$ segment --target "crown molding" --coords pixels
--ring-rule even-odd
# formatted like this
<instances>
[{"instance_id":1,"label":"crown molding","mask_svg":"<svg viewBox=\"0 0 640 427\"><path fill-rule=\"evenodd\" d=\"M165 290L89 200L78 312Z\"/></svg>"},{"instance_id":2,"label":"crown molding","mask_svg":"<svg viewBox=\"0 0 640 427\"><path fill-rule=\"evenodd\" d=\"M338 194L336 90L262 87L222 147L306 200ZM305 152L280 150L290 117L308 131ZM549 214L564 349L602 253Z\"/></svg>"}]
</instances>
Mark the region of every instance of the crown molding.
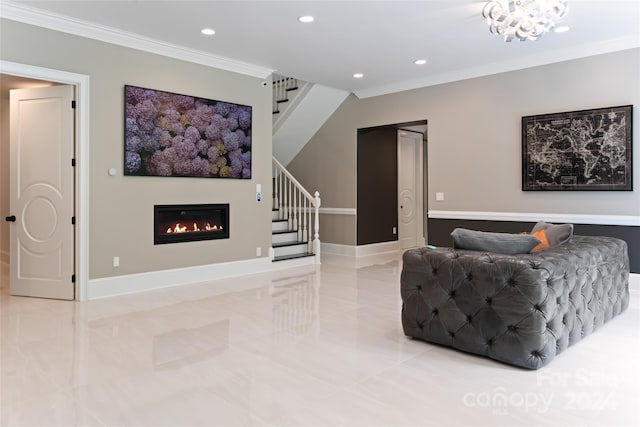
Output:
<instances>
[{"instance_id":1,"label":"crown molding","mask_svg":"<svg viewBox=\"0 0 640 427\"><path fill-rule=\"evenodd\" d=\"M256 65L168 43L128 32L94 24L11 2L1 1L0 6L0 17L6 19L100 41L194 63L237 73L263 79L269 76L274 70Z\"/></svg>"},{"instance_id":2,"label":"crown molding","mask_svg":"<svg viewBox=\"0 0 640 427\"><path fill-rule=\"evenodd\" d=\"M561 49L554 50L513 60L502 61L464 69L447 72L425 78L406 81L359 90L352 92L360 99L383 95L459 81L540 66L626 50L640 47L640 37L628 37L608 40Z\"/></svg>"}]
</instances>

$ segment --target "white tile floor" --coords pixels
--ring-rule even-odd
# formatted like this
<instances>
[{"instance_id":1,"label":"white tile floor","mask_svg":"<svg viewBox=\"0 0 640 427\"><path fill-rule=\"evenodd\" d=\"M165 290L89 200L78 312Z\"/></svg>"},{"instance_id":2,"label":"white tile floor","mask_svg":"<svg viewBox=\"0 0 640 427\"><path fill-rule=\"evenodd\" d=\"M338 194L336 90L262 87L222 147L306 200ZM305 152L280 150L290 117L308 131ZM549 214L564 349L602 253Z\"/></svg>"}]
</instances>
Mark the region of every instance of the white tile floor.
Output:
<instances>
[{"instance_id":1,"label":"white tile floor","mask_svg":"<svg viewBox=\"0 0 640 427\"><path fill-rule=\"evenodd\" d=\"M630 309L558 357L550 365L538 371L527 371L404 337L401 329L399 287L400 253L359 259L325 256L321 267L294 269L81 303L8 296L6 286L0 294L1 425L103 425L116 426L257 425L281 426L410 425L640 425L640 291L634 282ZM231 286L244 290L222 293L218 290ZM7 283L5 264L2 283Z\"/></svg>"}]
</instances>

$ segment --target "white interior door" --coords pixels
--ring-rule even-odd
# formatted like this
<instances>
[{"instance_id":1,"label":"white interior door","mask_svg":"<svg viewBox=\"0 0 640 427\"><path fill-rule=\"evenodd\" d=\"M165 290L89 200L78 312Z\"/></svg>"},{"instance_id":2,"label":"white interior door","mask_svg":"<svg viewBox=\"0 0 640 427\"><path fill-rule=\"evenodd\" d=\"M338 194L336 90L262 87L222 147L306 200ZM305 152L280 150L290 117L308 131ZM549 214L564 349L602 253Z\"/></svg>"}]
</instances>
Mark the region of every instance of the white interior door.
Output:
<instances>
[{"instance_id":1,"label":"white interior door","mask_svg":"<svg viewBox=\"0 0 640 427\"><path fill-rule=\"evenodd\" d=\"M72 107L75 87L62 85L42 88L14 90L10 91L10 155L11 169L10 200L11 216L6 219L14 222L10 225L10 294L16 295L73 300L74 296L74 228L72 221L74 214L74 173L72 163L74 151L74 111Z\"/></svg>"},{"instance_id":2,"label":"white interior door","mask_svg":"<svg viewBox=\"0 0 640 427\"><path fill-rule=\"evenodd\" d=\"M423 236L422 205L422 164L421 160L422 146L422 134L414 132L399 130L397 138L398 154L398 237L401 249L405 249L415 247L424 242Z\"/></svg>"}]
</instances>

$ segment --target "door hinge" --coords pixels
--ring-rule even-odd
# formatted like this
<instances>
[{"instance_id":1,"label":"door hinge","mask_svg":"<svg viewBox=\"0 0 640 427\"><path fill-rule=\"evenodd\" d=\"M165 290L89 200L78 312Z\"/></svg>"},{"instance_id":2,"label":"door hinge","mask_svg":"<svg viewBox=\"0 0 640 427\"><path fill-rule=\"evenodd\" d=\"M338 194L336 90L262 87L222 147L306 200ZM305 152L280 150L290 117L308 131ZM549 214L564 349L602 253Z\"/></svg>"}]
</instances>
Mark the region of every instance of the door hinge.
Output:
<instances>
[{"instance_id":1,"label":"door hinge","mask_svg":"<svg viewBox=\"0 0 640 427\"><path fill-rule=\"evenodd\" d=\"M76 218L74 215L71 220L72 225L75 225L76 223Z\"/></svg>"},{"instance_id":2,"label":"door hinge","mask_svg":"<svg viewBox=\"0 0 640 427\"><path fill-rule=\"evenodd\" d=\"M76 281L76 275L74 274L72 274L72 278L71 279L72 283L75 283Z\"/></svg>"},{"instance_id":3,"label":"door hinge","mask_svg":"<svg viewBox=\"0 0 640 427\"><path fill-rule=\"evenodd\" d=\"M76 109L76 102L77 101L73 100L72 99L71 104L72 109Z\"/></svg>"},{"instance_id":4,"label":"door hinge","mask_svg":"<svg viewBox=\"0 0 640 427\"><path fill-rule=\"evenodd\" d=\"M76 160L77 159L73 158L72 157L71 162L72 167L75 167L76 165Z\"/></svg>"}]
</instances>

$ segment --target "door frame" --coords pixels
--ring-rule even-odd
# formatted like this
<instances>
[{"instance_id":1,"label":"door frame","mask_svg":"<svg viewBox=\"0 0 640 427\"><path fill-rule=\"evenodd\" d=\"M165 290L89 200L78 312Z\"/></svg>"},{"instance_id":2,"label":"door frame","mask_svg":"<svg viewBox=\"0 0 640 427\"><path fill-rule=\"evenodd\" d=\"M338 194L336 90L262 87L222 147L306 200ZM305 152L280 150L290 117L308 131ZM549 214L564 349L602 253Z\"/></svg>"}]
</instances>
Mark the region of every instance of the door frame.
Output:
<instances>
[{"instance_id":1,"label":"door frame","mask_svg":"<svg viewBox=\"0 0 640 427\"><path fill-rule=\"evenodd\" d=\"M396 142L398 155L397 159L398 163L397 175L398 195L398 204L397 208L398 214L398 241L400 241L400 219L401 215L400 202L400 193L399 189L400 183L400 140L401 132L405 132L420 135L419 141L413 142L415 169L414 183L416 196L414 203L414 208L416 212L416 246L425 246L424 223L424 176L423 154L424 148L424 133L400 127L396 130Z\"/></svg>"},{"instance_id":2,"label":"door frame","mask_svg":"<svg viewBox=\"0 0 640 427\"><path fill-rule=\"evenodd\" d=\"M76 278L75 289L76 300L83 301L87 299L87 289L89 270L89 104L89 76L75 73L0 60L0 73L66 84L75 86L76 92L75 156L76 160L75 175L75 210L76 214L75 251Z\"/></svg>"}]
</instances>

